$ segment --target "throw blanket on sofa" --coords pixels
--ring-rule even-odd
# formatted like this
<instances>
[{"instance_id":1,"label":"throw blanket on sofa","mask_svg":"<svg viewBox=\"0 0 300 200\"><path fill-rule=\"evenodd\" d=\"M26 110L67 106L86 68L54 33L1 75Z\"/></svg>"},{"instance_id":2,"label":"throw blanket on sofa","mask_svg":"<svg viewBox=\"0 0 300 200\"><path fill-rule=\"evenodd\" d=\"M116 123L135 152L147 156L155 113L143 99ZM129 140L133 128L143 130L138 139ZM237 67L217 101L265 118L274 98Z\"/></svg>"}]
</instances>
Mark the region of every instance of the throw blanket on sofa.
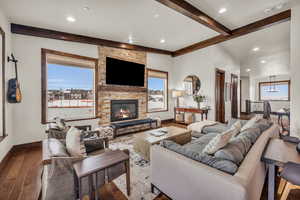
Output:
<instances>
[{"instance_id":1,"label":"throw blanket on sofa","mask_svg":"<svg viewBox=\"0 0 300 200\"><path fill-rule=\"evenodd\" d=\"M205 121L196 122L191 124L187 127L187 129L192 131L193 132L201 133L203 129L204 128L210 126L212 126L218 123L214 121L205 120Z\"/></svg>"}]
</instances>

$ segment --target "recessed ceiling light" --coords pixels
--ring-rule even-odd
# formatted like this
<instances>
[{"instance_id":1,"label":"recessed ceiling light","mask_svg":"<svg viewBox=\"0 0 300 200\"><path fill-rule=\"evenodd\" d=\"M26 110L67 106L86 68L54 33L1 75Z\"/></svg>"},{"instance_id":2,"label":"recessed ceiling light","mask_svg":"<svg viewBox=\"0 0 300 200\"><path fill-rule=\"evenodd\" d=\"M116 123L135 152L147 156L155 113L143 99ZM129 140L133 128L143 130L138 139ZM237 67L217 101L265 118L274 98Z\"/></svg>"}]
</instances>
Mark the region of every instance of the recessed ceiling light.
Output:
<instances>
[{"instance_id":1,"label":"recessed ceiling light","mask_svg":"<svg viewBox=\"0 0 300 200\"><path fill-rule=\"evenodd\" d=\"M261 60L261 63L264 64L267 62L265 60Z\"/></svg>"},{"instance_id":2,"label":"recessed ceiling light","mask_svg":"<svg viewBox=\"0 0 300 200\"><path fill-rule=\"evenodd\" d=\"M258 47L254 47L252 50L255 52L259 51L261 49Z\"/></svg>"},{"instance_id":3,"label":"recessed ceiling light","mask_svg":"<svg viewBox=\"0 0 300 200\"><path fill-rule=\"evenodd\" d=\"M219 11L220 14L222 14L228 11L227 10L226 8L221 8Z\"/></svg>"},{"instance_id":4,"label":"recessed ceiling light","mask_svg":"<svg viewBox=\"0 0 300 200\"><path fill-rule=\"evenodd\" d=\"M155 18L159 18L160 15L159 14L155 14L154 17Z\"/></svg>"},{"instance_id":5,"label":"recessed ceiling light","mask_svg":"<svg viewBox=\"0 0 300 200\"><path fill-rule=\"evenodd\" d=\"M246 72L250 72L251 70L249 67L247 70L246 68Z\"/></svg>"},{"instance_id":6,"label":"recessed ceiling light","mask_svg":"<svg viewBox=\"0 0 300 200\"><path fill-rule=\"evenodd\" d=\"M90 10L90 7L86 6L83 8L83 10L88 11Z\"/></svg>"},{"instance_id":7,"label":"recessed ceiling light","mask_svg":"<svg viewBox=\"0 0 300 200\"><path fill-rule=\"evenodd\" d=\"M73 16L69 16L65 19L69 22L75 22L76 20Z\"/></svg>"},{"instance_id":8,"label":"recessed ceiling light","mask_svg":"<svg viewBox=\"0 0 300 200\"><path fill-rule=\"evenodd\" d=\"M161 43L165 43L166 42L165 39L161 39L160 42Z\"/></svg>"}]
</instances>

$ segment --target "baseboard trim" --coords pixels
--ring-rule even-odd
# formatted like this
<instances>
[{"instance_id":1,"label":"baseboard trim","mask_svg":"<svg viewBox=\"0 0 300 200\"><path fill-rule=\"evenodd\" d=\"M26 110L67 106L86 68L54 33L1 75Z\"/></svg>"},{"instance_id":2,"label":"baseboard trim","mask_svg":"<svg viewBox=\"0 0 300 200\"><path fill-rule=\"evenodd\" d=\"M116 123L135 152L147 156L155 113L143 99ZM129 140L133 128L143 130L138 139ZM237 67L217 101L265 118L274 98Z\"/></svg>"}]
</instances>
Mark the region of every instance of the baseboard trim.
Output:
<instances>
[{"instance_id":1,"label":"baseboard trim","mask_svg":"<svg viewBox=\"0 0 300 200\"><path fill-rule=\"evenodd\" d=\"M28 143L16 145L14 145L12 149L15 150L23 149L25 148L29 148L42 147L42 141L38 141L36 142Z\"/></svg>"}]
</instances>

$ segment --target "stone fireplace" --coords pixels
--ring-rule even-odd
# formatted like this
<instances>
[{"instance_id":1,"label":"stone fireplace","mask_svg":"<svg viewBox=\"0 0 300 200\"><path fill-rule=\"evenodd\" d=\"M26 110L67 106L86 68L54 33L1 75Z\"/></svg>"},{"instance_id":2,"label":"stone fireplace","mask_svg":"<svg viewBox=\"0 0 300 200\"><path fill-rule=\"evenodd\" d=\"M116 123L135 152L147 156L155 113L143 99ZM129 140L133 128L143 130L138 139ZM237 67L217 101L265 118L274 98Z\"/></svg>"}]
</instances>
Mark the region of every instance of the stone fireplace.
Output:
<instances>
[{"instance_id":1,"label":"stone fireplace","mask_svg":"<svg viewBox=\"0 0 300 200\"><path fill-rule=\"evenodd\" d=\"M98 104L97 115L100 119L100 125L109 125L113 122L120 121L125 121L139 119L143 119L147 118L147 82L146 69L145 72L145 83L144 87L113 85L106 84L106 57L109 57L131 62L133 62L145 65L147 59L146 52L140 51L128 50L108 47L102 46L98 46L99 54L98 79L98 94L97 98ZM128 107L122 108L121 113L119 107L126 104L121 103L130 100L130 106L126 105ZM117 114L119 117L112 113L115 109L119 110ZM132 114L132 107L135 107L136 109L134 114ZM128 108L130 113L128 115Z\"/></svg>"},{"instance_id":2,"label":"stone fireplace","mask_svg":"<svg viewBox=\"0 0 300 200\"><path fill-rule=\"evenodd\" d=\"M138 117L138 100L111 100L111 122L121 121L126 120L137 119Z\"/></svg>"}]
</instances>

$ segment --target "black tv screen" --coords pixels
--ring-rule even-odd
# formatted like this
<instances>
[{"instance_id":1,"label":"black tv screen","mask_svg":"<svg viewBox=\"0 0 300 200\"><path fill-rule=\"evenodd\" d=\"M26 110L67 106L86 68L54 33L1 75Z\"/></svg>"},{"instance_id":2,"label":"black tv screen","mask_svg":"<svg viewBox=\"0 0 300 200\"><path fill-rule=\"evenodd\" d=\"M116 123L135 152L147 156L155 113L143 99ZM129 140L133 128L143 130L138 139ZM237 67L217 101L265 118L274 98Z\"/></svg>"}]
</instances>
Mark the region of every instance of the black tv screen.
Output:
<instances>
[{"instance_id":1,"label":"black tv screen","mask_svg":"<svg viewBox=\"0 0 300 200\"><path fill-rule=\"evenodd\" d=\"M132 86L136 86L143 87L144 85L145 65L126 61L116 59L108 57L106 59L106 84L119 85Z\"/></svg>"}]
</instances>

